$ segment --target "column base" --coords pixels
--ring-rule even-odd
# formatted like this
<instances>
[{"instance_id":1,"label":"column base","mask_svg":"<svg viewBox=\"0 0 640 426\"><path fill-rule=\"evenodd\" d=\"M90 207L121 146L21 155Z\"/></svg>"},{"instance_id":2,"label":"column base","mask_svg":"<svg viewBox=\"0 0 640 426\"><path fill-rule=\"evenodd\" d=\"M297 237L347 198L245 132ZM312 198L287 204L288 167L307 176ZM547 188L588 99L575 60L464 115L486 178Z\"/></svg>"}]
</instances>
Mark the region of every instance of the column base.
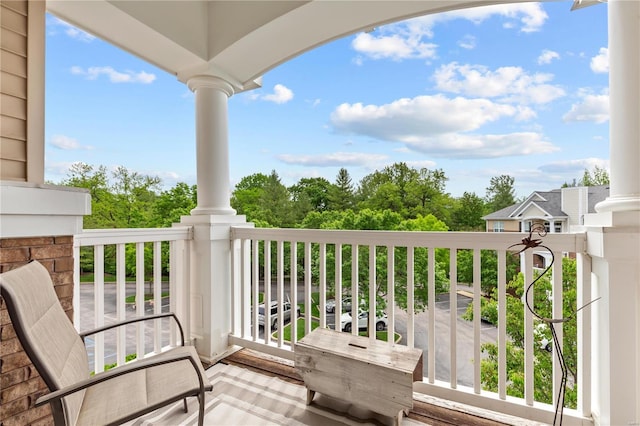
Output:
<instances>
[{"instance_id":1,"label":"column base","mask_svg":"<svg viewBox=\"0 0 640 426\"><path fill-rule=\"evenodd\" d=\"M181 216L181 225L193 225L194 237L191 243L190 301L191 313L190 323L192 336L195 340L195 347L200 357L204 360L212 360L224 353L229 349L228 337L231 330L232 277L231 273L230 230L231 226L241 226L246 224L246 217L242 215L206 215Z\"/></svg>"},{"instance_id":2,"label":"column base","mask_svg":"<svg viewBox=\"0 0 640 426\"><path fill-rule=\"evenodd\" d=\"M638 261L638 247L640 247L640 211L618 211L602 212L585 216L585 226L587 230L587 251L592 260L591 276L592 284L592 299L601 298L588 308L592 311L591 348L592 411L595 425L637 424L639 420L636 403L640 398L640 389L637 385L640 381L640 365L636 350L640 344L640 324L632 319L640 316L640 265Z\"/></svg>"},{"instance_id":3,"label":"column base","mask_svg":"<svg viewBox=\"0 0 640 426\"><path fill-rule=\"evenodd\" d=\"M216 215L227 216L236 215L236 210L230 207L220 208L195 207L190 213L193 215L201 216L205 215L209 216L210 215Z\"/></svg>"},{"instance_id":4,"label":"column base","mask_svg":"<svg viewBox=\"0 0 640 426\"><path fill-rule=\"evenodd\" d=\"M596 204L595 209L597 213L606 212L612 212L635 211L640 211L640 197L636 196L626 197L622 196L620 197L610 197L600 203Z\"/></svg>"}]
</instances>

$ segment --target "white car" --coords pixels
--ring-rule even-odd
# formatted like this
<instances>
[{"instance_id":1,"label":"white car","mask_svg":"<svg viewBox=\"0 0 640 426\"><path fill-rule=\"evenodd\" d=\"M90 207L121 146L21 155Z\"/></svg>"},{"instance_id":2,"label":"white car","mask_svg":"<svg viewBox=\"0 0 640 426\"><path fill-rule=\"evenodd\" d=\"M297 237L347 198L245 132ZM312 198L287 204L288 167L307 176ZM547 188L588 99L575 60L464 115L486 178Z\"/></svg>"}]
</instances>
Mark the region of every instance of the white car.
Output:
<instances>
[{"instance_id":1,"label":"white car","mask_svg":"<svg viewBox=\"0 0 640 426\"><path fill-rule=\"evenodd\" d=\"M272 301L270 304L271 309L270 314L271 329L276 331L277 327L278 316L277 301ZM290 302L283 302L283 323L286 323L290 321L292 315ZM258 323L260 327L264 327L265 317L265 305L260 303L258 310ZM300 307L296 306L295 318L298 318L300 314Z\"/></svg>"},{"instance_id":2,"label":"white car","mask_svg":"<svg viewBox=\"0 0 640 426\"><path fill-rule=\"evenodd\" d=\"M342 300L342 310L345 311L350 311L351 309L351 297L344 297ZM335 299L331 299L326 302L326 312L329 313L333 313L335 310Z\"/></svg>"},{"instance_id":3,"label":"white car","mask_svg":"<svg viewBox=\"0 0 640 426\"><path fill-rule=\"evenodd\" d=\"M347 332L351 332L352 328L352 318L350 312L346 312L341 315L341 330ZM375 327L376 331L381 331L386 330L388 324L387 317L385 313L381 313L380 316L377 316L375 322ZM366 311L360 311L358 318L358 330L367 329L368 325L368 321L369 313Z\"/></svg>"}]
</instances>

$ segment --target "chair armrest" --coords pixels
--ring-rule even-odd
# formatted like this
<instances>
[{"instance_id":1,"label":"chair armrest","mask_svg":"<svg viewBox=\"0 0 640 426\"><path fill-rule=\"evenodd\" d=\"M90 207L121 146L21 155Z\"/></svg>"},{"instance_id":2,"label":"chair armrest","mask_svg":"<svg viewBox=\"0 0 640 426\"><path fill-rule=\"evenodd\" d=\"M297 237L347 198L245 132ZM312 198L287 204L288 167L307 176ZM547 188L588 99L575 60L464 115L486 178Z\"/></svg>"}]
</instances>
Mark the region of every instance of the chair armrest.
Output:
<instances>
[{"instance_id":1,"label":"chair armrest","mask_svg":"<svg viewBox=\"0 0 640 426\"><path fill-rule=\"evenodd\" d=\"M204 380L196 362L200 360L195 360L190 354L175 354L172 356L166 356L158 355L163 359L154 359L144 360L121 366L81 381L69 386L42 396L36 400L35 406L40 406L60 399L79 391L120 376L141 370L157 366L186 360L190 361L198 377L200 391L204 392L205 388L204 384Z\"/></svg>"},{"instance_id":2,"label":"chair armrest","mask_svg":"<svg viewBox=\"0 0 640 426\"><path fill-rule=\"evenodd\" d=\"M181 340L181 345L184 346L185 342L183 329L181 324L175 313L171 312L167 312L169 313L164 313L133 318L97 328L79 333L79 335L84 342L86 336L92 335L101 332L118 327L133 323L167 317L173 317L176 322L180 332Z\"/></svg>"}]
</instances>

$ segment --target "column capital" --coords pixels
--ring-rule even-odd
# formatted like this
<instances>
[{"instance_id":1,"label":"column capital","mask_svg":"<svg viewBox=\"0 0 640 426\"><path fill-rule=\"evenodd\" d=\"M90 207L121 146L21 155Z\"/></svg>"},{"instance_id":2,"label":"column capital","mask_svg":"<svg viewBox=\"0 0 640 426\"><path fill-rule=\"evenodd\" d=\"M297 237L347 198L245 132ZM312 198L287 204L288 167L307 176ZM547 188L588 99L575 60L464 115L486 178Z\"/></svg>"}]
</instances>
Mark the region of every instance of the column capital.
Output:
<instances>
[{"instance_id":1,"label":"column capital","mask_svg":"<svg viewBox=\"0 0 640 426\"><path fill-rule=\"evenodd\" d=\"M187 84L188 88L193 92L199 89L203 88L207 88L216 90L224 92L230 98L235 92L233 87L230 83L223 79L219 77L210 75L197 75L188 79Z\"/></svg>"}]
</instances>

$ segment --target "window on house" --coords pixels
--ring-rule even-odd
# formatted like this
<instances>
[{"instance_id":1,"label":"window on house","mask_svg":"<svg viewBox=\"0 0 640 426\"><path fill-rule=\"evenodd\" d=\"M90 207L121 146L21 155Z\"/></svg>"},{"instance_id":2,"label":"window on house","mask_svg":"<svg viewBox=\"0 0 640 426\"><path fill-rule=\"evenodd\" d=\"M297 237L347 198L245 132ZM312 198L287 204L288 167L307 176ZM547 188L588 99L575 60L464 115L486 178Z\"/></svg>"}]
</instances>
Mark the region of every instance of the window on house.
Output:
<instances>
[{"instance_id":1,"label":"window on house","mask_svg":"<svg viewBox=\"0 0 640 426\"><path fill-rule=\"evenodd\" d=\"M493 224L493 232L504 232L504 222L500 221L495 221Z\"/></svg>"},{"instance_id":2,"label":"window on house","mask_svg":"<svg viewBox=\"0 0 640 426\"><path fill-rule=\"evenodd\" d=\"M530 232L531 226L531 221L526 221L523 223L524 227L523 232Z\"/></svg>"},{"instance_id":3,"label":"window on house","mask_svg":"<svg viewBox=\"0 0 640 426\"><path fill-rule=\"evenodd\" d=\"M560 222L556 222L554 226L554 232L559 233L563 232L562 231L562 223Z\"/></svg>"},{"instance_id":4,"label":"window on house","mask_svg":"<svg viewBox=\"0 0 640 426\"><path fill-rule=\"evenodd\" d=\"M544 223L545 230L548 234L550 231L550 222L546 221Z\"/></svg>"}]
</instances>

